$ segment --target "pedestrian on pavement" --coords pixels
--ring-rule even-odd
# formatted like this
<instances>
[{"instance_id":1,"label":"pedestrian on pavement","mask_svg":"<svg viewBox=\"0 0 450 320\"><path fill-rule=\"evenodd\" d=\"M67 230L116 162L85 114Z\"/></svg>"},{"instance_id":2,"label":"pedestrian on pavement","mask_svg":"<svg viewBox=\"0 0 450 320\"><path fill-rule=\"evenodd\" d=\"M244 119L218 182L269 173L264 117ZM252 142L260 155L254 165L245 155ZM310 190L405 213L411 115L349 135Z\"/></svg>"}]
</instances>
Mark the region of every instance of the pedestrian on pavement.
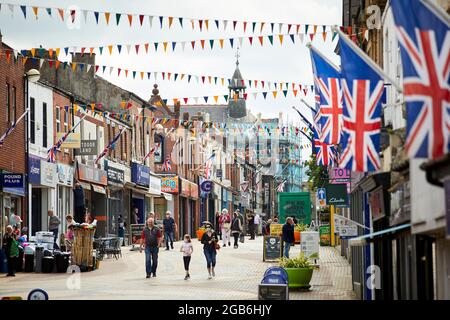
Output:
<instances>
[{"instance_id":1,"label":"pedestrian on pavement","mask_svg":"<svg viewBox=\"0 0 450 320\"><path fill-rule=\"evenodd\" d=\"M282 239L284 243L284 257L289 258L289 251L291 246L294 246L295 241L294 232L294 223L292 218L288 217L285 224L283 225L282 230Z\"/></svg>"},{"instance_id":2,"label":"pedestrian on pavement","mask_svg":"<svg viewBox=\"0 0 450 320\"><path fill-rule=\"evenodd\" d=\"M265 229L265 235L270 235L270 226L272 222L272 219L268 219Z\"/></svg>"},{"instance_id":3,"label":"pedestrian on pavement","mask_svg":"<svg viewBox=\"0 0 450 320\"><path fill-rule=\"evenodd\" d=\"M254 240L255 238L255 225L254 223L255 217L253 213L249 213L247 217L248 224L250 236L250 240Z\"/></svg>"},{"instance_id":4,"label":"pedestrian on pavement","mask_svg":"<svg viewBox=\"0 0 450 320\"><path fill-rule=\"evenodd\" d=\"M85 211L85 203L84 192L83 188L79 182L78 181L75 183L75 187L73 191L74 195L74 204L75 208L74 215L74 220L80 223L84 221Z\"/></svg>"},{"instance_id":5,"label":"pedestrian on pavement","mask_svg":"<svg viewBox=\"0 0 450 320\"><path fill-rule=\"evenodd\" d=\"M239 237L243 230L241 220L238 212L234 212L234 217L232 222L231 231L232 234L234 238L234 248L237 249L238 247L238 243Z\"/></svg>"},{"instance_id":6,"label":"pedestrian on pavement","mask_svg":"<svg viewBox=\"0 0 450 320\"><path fill-rule=\"evenodd\" d=\"M296 216L293 216L293 221L295 226L296 225L298 224L298 220L297 220Z\"/></svg>"},{"instance_id":7,"label":"pedestrian on pavement","mask_svg":"<svg viewBox=\"0 0 450 320\"><path fill-rule=\"evenodd\" d=\"M120 239L121 243L121 246L124 246L125 244L124 240L125 232L125 226L126 228L125 222L121 214L119 214L118 219L118 235Z\"/></svg>"},{"instance_id":8,"label":"pedestrian on pavement","mask_svg":"<svg viewBox=\"0 0 450 320\"><path fill-rule=\"evenodd\" d=\"M204 253L207 263L207 269L209 274L208 279L212 279L212 277L215 277L215 272L214 267L215 269L216 261L217 249L219 245L217 235L213 229L209 225L202 237L201 242L204 246L203 251L204 249Z\"/></svg>"},{"instance_id":9,"label":"pedestrian on pavement","mask_svg":"<svg viewBox=\"0 0 450 320\"><path fill-rule=\"evenodd\" d=\"M3 238L3 251L5 252L7 259L7 263L8 271L7 276L15 276L15 267L17 264L17 260L19 256L19 244L17 240L17 236L14 234L12 225L8 225L6 228L6 232Z\"/></svg>"},{"instance_id":10,"label":"pedestrian on pavement","mask_svg":"<svg viewBox=\"0 0 450 320\"><path fill-rule=\"evenodd\" d=\"M156 278L156 273L158 261L159 245L160 247L162 237L161 232L154 224L154 219L150 218L147 221L146 226L143 230L141 235L140 244L140 251L141 253L144 246L145 252L146 274L146 278L150 278L151 274Z\"/></svg>"},{"instance_id":11,"label":"pedestrian on pavement","mask_svg":"<svg viewBox=\"0 0 450 320\"><path fill-rule=\"evenodd\" d=\"M222 215L220 216L219 221L220 226L222 235L223 246L226 247L227 242L230 247L231 245L230 237L231 227L231 218L229 214L227 209L223 209L222 211Z\"/></svg>"},{"instance_id":12,"label":"pedestrian on pavement","mask_svg":"<svg viewBox=\"0 0 450 320\"><path fill-rule=\"evenodd\" d=\"M189 269L190 259L191 261L191 256L193 252L193 246L191 242L191 238L190 235L186 234L184 236L184 240L180 249L180 252L183 252L183 258L184 266L186 273L184 280L186 280L190 279Z\"/></svg>"},{"instance_id":13,"label":"pedestrian on pavement","mask_svg":"<svg viewBox=\"0 0 450 320\"><path fill-rule=\"evenodd\" d=\"M260 213L256 213L254 219L254 225L255 231L255 235L258 236L260 232L260 224L262 223L261 218L259 214Z\"/></svg>"},{"instance_id":14,"label":"pedestrian on pavement","mask_svg":"<svg viewBox=\"0 0 450 320\"><path fill-rule=\"evenodd\" d=\"M215 221L214 229L218 231L218 235L220 236L220 240L222 240L222 237L220 225L220 219L221 215L218 210L217 212L216 210Z\"/></svg>"},{"instance_id":15,"label":"pedestrian on pavement","mask_svg":"<svg viewBox=\"0 0 450 320\"><path fill-rule=\"evenodd\" d=\"M53 210L49 210L48 213L49 219L48 230L53 233L54 237L54 247L55 249L59 249L57 242L59 230L59 226L61 222L59 218L55 215Z\"/></svg>"},{"instance_id":16,"label":"pedestrian on pavement","mask_svg":"<svg viewBox=\"0 0 450 320\"><path fill-rule=\"evenodd\" d=\"M165 217L163 221L163 229L164 239L166 246L166 251L170 250L169 249L169 242L170 240L170 245L173 250L174 248L173 246L174 232L176 232L176 225L175 221L171 216L171 212L167 211Z\"/></svg>"}]
</instances>

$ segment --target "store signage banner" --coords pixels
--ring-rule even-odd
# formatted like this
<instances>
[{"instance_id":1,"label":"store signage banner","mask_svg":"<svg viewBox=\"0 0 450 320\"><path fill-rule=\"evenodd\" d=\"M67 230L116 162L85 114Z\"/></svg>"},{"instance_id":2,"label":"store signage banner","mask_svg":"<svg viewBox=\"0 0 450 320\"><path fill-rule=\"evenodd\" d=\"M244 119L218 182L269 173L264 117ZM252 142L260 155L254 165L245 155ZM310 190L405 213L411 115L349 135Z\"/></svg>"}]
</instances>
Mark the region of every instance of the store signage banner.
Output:
<instances>
[{"instance_id":1,"label":"store signage banner","mask_svg":"<svg viewBox=\"0 0 450 320\"><path fill-rule=\"evenodd\" d=\"M24 186L24 178L23 174L17 173L2 173L1 176L1 184L3 188L23 188Z\"/></svg>"},{"instance_id":2,"label":"store signage banner","mask_svg":"<svg viewBox=\"0 0 450 320\"><path fill-rule=\"evenodd\" d=\"M181 178L181 195L185 197L189 197L191 195L191 191L190 182L187 180Z\"/></svg>"},{"instance_id":3,"label":"store signage banner","mask_svg":"<svg viewBox=\"0 0 450 320\"><path fill-rule=\"evenodd\" d=\"M81 145L81 140L80 133L76 133L72 132L72 133L68 135L65 141L61 144L61 148L70 149L79 149ZM62 137L66 135L66 133L64 132L58 132L57 135L57 140L59 141Z\"/></svg>"},{"instance_id":4,"label":"store signage banner","mask_svg":"<svg viewBox=\"0 0 450 320\"><path fill-rule=\"evenodd\" d=\"M149 192L155 194L161 194L162 188L161 183L162 185L161 178L153 175L150 175L150 179Z\"/></svg>"},{"instance_id":5,"label":"store signage banner","mask_svg":"<svg viewBox=\"0 0 450 320\"><path fill-rule=\"evenodd\" d=\"M72 186L73 184L74 168L71 166L64 164L57 164L57 171L58 183L61 184L68 186Z\"/></svg>"},{"instance_id":6,"label":"store signage banner","mask_svg":"<svg viewBox=\"0 0 450 320\"><path fill-rule=\"evenodd\" d=\"M90 182L94 182L94 183L106 186L107 184L107 175L106 171L91 167L88 166L84 164L78 163L78 176L80 180L84 180Z\"/></svg>"},{"instance_id":7,"label":"store signage banner","mask_svg":"<svg viewBox=\"0 0 450 320\"><path fill-rule=\"evenodd\" d=\"M97 155L98 153L97 140L81 140L79 152L78 150L77 155Z\"/></svg>"},{"instance_id":8,"label":"store signage banner","mask_svg":"<svg viewBox=\"0 0 450 320\"><path fill-rule=\"evenodd\" d=\"M124 171L110 166L108 165L106 169L107 169L108 182L111 183L113 183L123 185L125 180L125 175Z\"/></svg>"},{"instance_id":9,"label":"store signage banner","mask_svg":"<svg viewBox=\"0 0 450 320\"><path fill-rule=\"evenodd\" d=\"M369 202L373 221L375 221L385 217L385 212L384 208L386 207L384 205L383 190L381 186L379 188L369 193Z\"/></svg>"},{"instance_id":10,"label":"store signage banner","mask_svg":"<svg viewBox=\"0 0 450 320\"><path fill-rule=\"evenodd\" d=\"M190 185L191 185L190 188L190 196L195 199L198 199L199 195L199 189L197 184L191 182Z\"/></svg>"},{"instance_id":11,"label":"store signage banner","mask_svg":"<svg viewBox=\"0 0 450 320\"><path fill-rule=\"evenodd\" d=\"M167 193L172 193L177 194L179 191L179 180L178 176L175 176L171 177L165 177L161 178L161 191Z\"/></svg>"},{"instance_id":12,"label":"store signage banner","mask_svg":"<svg viewBox=\"0 0 450 320\"><path fill-rule=\"evenodd\" d=\"M201 191L204 192L208 193L212 191L213 187L213 185L212 181L208 180L206 180L201 183Z\"/></svg>"},{"instance_id":13,"label":"store signage banner","mask_svg":"<svg viewBox=\"0 0 450 320\"><path fill-rule=\"evenodd\" d=\"M29 156L28 166L29 174L29 183L33 184L34 185L39 185L40 183L41 177L40 179L41 166L40 161L41 163L41 158L36 157L32 156Z\"/></svg>"},{"instance_id":14,"label":"store signage banner","mask_svg":"<svg viewBox=\"0 0 450 320\"><path fill-rule=\"evenodd\" d=\"M131 168L132 182L142 186L149 187L150 181L150 168L146 166L138 164L139 163L132 163Z\"/></svg>"},{"instance_id":15,"label":"store signage banner","mask_svg":"<svg viewBox=\"0 0 450 320\"><path fill-rule=\"evenodd\" d=\"M40 174L41 180L41 185L51 187L55 187L56 183L57 172L56 165L55 163L48 162L44 160L41 160L41 176Z\"/></svg>"},{"instance_id":16,"label":"store signage banner","mask_svg":"<svg viewBox=\"0 0 450 320\"><path fill-rule=\"evenodd\" d=\"M348 201L347 186L344 184L328 184L326 187L326 195L327 203L328 205L343 206L349 206Z\"/></svg>"}]
</instances>

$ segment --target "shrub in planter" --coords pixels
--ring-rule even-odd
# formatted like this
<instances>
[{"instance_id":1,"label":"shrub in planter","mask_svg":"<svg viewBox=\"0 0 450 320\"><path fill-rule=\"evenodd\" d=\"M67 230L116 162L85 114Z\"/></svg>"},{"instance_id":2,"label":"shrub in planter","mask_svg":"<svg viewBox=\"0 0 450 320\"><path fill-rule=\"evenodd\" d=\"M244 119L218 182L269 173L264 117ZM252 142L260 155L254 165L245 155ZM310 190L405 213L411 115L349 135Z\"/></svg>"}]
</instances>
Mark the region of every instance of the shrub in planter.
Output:
<instances>
[{"instance_id":1,"label":"shrub in planter","mask_svg":"<svg viewBox=\"0 0 450 320\"><path fill-rule=\"evenodd\" d=\"M298 257L294 258L284 258L280 259L279 265L285 269L288 274L289 288L309 288L310 286L309 284L311 280L313 274L314 266L302 251Z\"/></svg>"}]
</instances>

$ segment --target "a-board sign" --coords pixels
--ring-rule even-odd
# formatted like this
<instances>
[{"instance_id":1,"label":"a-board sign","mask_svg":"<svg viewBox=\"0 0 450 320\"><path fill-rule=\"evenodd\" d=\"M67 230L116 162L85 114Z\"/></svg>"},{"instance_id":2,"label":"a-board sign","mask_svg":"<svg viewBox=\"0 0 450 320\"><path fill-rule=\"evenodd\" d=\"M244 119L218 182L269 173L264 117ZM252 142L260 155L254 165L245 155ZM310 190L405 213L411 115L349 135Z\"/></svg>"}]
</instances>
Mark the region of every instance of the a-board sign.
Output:
<instances>
[{"instance_id":1,"label":"a-board sign","mask_svg":"<svg viewBox=\"0 0 450 320\"><path fill-rule=\"evenodd\" d=\"M323 246L329 246L331 242L331 240L330 225L323 225L319 227L320 241L320 245Z\"/></svg>"},{"instance_id":2,"label":"a-board sign","mask_svg":"<svg viewBox=\"0 0 450 320\"><path fill-rule=\"evenodd\" d=\"M269 235L270 236L264 236L263 257L263 261L273 261L278 259L281 258L282 252L281 238L282 237Z\"/></svg>"},{"instance_id":3,"label":"a-board sign","mask_svg":"<svg viewBox=\"0 0 450 320\"><path fill-rule=\"evenodd\" d=\"M130 224L131 234L131 238L133 246L139 244L140 242L142 232L145 227L145 224Z\"/></svg>"},{"instance_id":4,"label":"a-board sign","mask_svg":"<svg viewBox=\"0 0 450 320\"><path fill-rule=\"evenodd\" d=\"M278 236L282 234L282 229L283 225L281 224L271 223L270 226L270 235L273 236Z\"/></svg>"}]
</instances>

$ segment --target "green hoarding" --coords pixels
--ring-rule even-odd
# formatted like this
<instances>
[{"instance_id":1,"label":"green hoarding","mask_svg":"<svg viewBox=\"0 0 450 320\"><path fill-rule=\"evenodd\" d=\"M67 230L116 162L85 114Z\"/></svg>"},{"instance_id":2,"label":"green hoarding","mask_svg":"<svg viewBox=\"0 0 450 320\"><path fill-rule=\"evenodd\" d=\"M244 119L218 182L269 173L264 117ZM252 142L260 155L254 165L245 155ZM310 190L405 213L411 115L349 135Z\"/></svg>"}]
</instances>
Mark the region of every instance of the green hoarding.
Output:
<instances>
[{"instance_id":1,"label":"green hoarding","mask_svg":"<svg viewBox=\"0 0 450 320\"><path fill-rule=\"evenodd\" d=\"M311 201L309 192L297 192L293 193L278 193L278 212L280 220L280 223L284 223L286 217L296 217L298 223L309 224L311 223Z\"/></svg>"}]
</instances>

